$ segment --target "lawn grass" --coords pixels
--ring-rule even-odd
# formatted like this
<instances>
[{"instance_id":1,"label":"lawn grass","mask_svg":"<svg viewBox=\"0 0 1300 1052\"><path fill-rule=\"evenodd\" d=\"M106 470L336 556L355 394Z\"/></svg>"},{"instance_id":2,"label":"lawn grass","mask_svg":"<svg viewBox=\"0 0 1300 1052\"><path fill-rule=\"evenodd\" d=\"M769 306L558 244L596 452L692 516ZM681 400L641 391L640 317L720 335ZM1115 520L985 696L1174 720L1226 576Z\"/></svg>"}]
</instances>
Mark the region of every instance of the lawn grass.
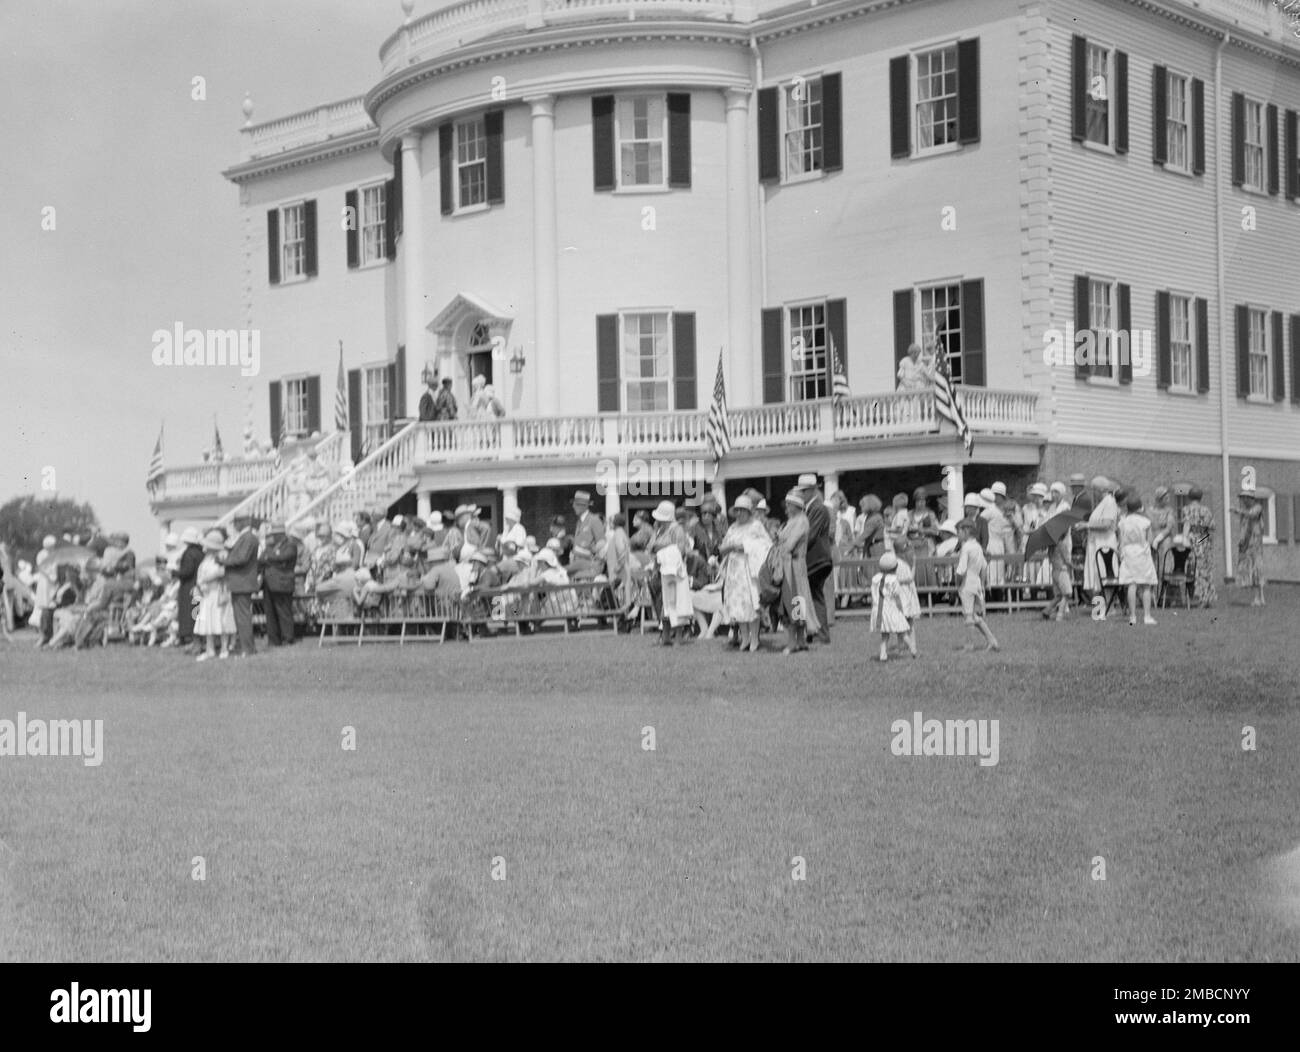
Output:
<instances>
[{"instance_id":1,"label":"lawn grass","mask_svg":"<svg viewBox=\"0 0 1300 1052\"><path fill-rule=\"evenodd\" d=\"M76 654L35 654L27 634L0 646L0 716L104 719L104 763L92 769L75 758L0 758L0 960L205 960L1300 960L1300 929L1279 899L1275 859L1300 845L1300 695L1296 675L1300 590L1275 588L1266 612L1235 605L1210 612L1162 612L1154 629L1080 619L1050 626L1033 614L993 617L1003 652L959 654L960 619L922 621L919 658L878 665L863 619L837 624L833 648L804 655L735 655L714 641L662 652L646 637L599 632L435 645L295 648L243 661L198 664L172 653L116 647ZM1000 763L992 768L966 758L893 756L890 723L919 709L928 717L1000 720ZM1256 727L1258 749L1241 750L1243 725ZM206 881L191 880L191 858L206 859ZM793 856L806 859L807 880L791 880ZM356 751L341 748L343 727L356 728ZM656 750L642 750L642 727L654 727ZM1096 855L1105 857L1106 880L1091 879ZM496 856L505 859L505 880L491 878Z\"/></svg>"}]
</instances>

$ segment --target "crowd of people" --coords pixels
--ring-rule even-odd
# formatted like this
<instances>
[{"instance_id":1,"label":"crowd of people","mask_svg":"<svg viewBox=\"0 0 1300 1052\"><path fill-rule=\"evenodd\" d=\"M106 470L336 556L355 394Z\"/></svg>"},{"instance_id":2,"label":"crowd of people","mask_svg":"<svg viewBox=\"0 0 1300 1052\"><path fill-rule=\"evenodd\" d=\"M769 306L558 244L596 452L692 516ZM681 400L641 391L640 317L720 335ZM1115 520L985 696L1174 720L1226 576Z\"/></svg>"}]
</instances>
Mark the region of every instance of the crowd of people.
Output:
<instances>
[{"instance_id":1,"label":"crowd of people","mask_svg":"<svg viewBox=\"0 0 1300 1052\"><path fill-rule=\"evenodd\" d=\"M506 590L565 588L582 581L601 586L602 614L628 632L644 607L653 610L660 645L674 646L726 630L728 645L746 653L760 651L764 632L779 632L787 655L829 644L836 611L854 600L871 603L871 630L880 634L880 660L888 660L892 641L917 654L918 587L940 584L961 607L972 636L966 647L999 648L984 615L986 593L1015 586L1049 597L1042 616L1062 621L1078 601L1095 619L1094 597L1106 595L1103 619L1116 592L1132 623L1154 624L1155 589L1168 566L1183 576L1195 606L1210 607L1218 599L1211 547L1216 523L1199 489L1190 489L1178 517L1167 486L1156 487L1149 509L1137 492L1102 476L1029 486L1021 504L1001 481L965 496L962 509L948 509L945 493L924 488L892 498L888 510L875 494L861 496L854 511L843 491L824 499L817 475L804 474L774 510L761 492L747 488L724 510L711 494L696 506L663 500L654 508L603 518L592 509L591 493L579 490L571 499L572 515L552 518L543 542L526 530L517 507L507 502L499 531L470 503L422 518L374 510L334 524L302 518L290 532L283 517L262 524L248 516L234 518L233 529L192 527L168 537L154 567L140 570L125 534L63 538L94 553L82 563L47 572L46 562L60 542L48 536L34 566L18 563L16 577L30 587L39 648L85 648L103 641L115 603L122 611L120 630L140 644L180 648L201 661L254 654L254 595L261 594L267 646L292 646L304 610L310 620L345 619L388 602L404 609L425 598L488 608L485 598ZM1233 513L1238 541L1237 585L1254 590L1253 605L1263 605L1263 503L1243 492ZM1067 526L1051 534L1049 524L1067 515Z\"/></svg>"}]
</instances>

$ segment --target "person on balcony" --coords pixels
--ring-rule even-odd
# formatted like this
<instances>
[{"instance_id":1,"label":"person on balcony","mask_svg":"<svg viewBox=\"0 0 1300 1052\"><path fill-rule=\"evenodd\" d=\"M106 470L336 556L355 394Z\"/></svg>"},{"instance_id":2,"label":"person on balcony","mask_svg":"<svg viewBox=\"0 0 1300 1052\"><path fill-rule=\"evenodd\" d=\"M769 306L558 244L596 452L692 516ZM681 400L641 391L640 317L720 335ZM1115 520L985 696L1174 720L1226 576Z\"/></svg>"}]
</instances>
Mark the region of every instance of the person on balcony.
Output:
<instances>
[{"instance_id":1,"label":"person on balcony","mask_svg":"<svg viewBox=\"0 0 1300 1052\"><path fill-rule=\"evenodd\" d=\"M897 372L898 391L914 392L926 390L933 386L933 365L928 370L922 362L922 349L921 344L914 342L909 346L906 356L900 361Z\"/></svg>"},{"instance_id":2,"label":"person on balcony","mask_svg":"<svg viewBox=\"0 0 1300 1052\"><path fill-rule=\"evenodd\" d=\"M458 403L452 391L453 381L451 377L442 377L441 388L436 397L433 410L433 421L455 421L458 416Z\"/></svg>"},{"instance_id":3,"label":"person on balcony","mask_svg":"<svg viewBox=\"0 0 1300 1052\"><path fill-rule=\"evenodd\" d=\"M436 405L438 393L438 383L436 374L425 371L423 378L427 388L422 394L418 404L418 418L420 422L430 422L436 420Z\"/></svg>"}]
</instances>

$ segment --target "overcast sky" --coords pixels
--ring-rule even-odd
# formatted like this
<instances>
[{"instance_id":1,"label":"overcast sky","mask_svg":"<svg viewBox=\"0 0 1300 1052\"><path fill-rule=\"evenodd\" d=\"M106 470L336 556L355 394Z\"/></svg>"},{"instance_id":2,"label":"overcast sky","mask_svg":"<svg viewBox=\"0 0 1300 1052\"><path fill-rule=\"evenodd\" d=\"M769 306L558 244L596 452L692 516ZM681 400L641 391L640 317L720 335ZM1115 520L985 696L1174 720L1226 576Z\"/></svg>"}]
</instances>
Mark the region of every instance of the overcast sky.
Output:
<instances>
[{"instance_id":1,"label":"overcast sky","mask_svg":"<svg viewBox=\"0 0 1300 1052\"><path fill-rule=\"evenodd\" d=\"M362 93L379 79L378 47L404 18L398 0L3 0L0 4L0 346L5 441L0 463L0 502L40 490L43 468L52 467L59 495L91 502L105 528L128 530L139 553L152 555L158 540L143 481L160 423L165 419L164 457L169 464L196 463L210 441L215 412L227 454L239 451L249 411L249 382L234 369L161 369L152 365L152 332L175 327L241 328L238 188L219 173L240 160L241 103L250 92L257 122ZM191 99L195 76L206 78L206 102ZM42 231L42 209L55 207L56 230ZM415 16L444 5L443 0L416 0ZM267 439L265 421L253 419L258 438Z\"/></svg>"}]
</instances>

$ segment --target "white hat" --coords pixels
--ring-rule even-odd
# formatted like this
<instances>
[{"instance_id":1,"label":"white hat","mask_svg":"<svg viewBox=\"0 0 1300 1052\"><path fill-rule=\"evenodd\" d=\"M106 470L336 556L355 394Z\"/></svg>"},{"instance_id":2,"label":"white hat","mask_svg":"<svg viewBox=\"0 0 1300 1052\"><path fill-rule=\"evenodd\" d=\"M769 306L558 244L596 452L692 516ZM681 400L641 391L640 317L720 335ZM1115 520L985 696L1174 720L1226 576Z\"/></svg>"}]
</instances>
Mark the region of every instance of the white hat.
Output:
<instances>
[{"instance_id":1,"label":"white hat","mask_svg":"<svg viewBox=\"0 0 1300 1052\"><path fill-rule=\"evenodd\" d=\"M169 532L166 537L163 543L163 549L170 549L178 546L180 542L179 536L174 532Z\"/></svg>"},{"instance_id":2,"label":"white hat","mask_svg":"<svg viewBox=\"0 0 1300 1052\"><path fill-rule=\"evenodd\" d=\"M1045 485L1040 482L1036 482L1029 487L1028 492L1030 496L1035 496L1044 498L1048 496L1048 491Z\"/></svg>"},{"instance_id":3,"label":"white hat","mask_svg":"<svg viewBox=\"0 0 1300 1052\"><path fill-rule=\"evenodd\" d=\"M535 561L542 562L547 564L554 568L558 568L558 561L555 552L548 547L537 552L535 556Z\"/></svg>"},{"instance_id":4,"label":"white hat","mask_svg":"<svg viewBox=\"0 0 1300 1052\"><path fill-rule=\"evenodd\" d=\"M747 496L743 494L736 498L732 505L733 510L738 509L752 511L754 507L752 500Z\"/></svg>"},{"instance_id":5,"label":"white hat","mask_svg":"<svg viewBox=\"0 0 1300 1052\"><path fill-rule=\"evenodd\" d=\"M812 473L805 473L798 476L797 488L815 488L817 485L817 476Z\"/></svg>"},{"instance_id":6,"label":"white hat","mask_svg":"<svg viewBox=\"0 0 1300 1052\"><path fill-rule=\"evenodd\" d=\"M1001 497L1006 497L1008 493L1006 485L1000 481L995 481L990 488L993 493Z\"/></svg>"},{"instance_id":7,"label":"white hat","mask_svg":"<svg viewBox=\"0 0 1300 1052\"><path fill-rule=\"evenodd\" d=\"M181 535L180 542L185 545L201 545L203 542L203 535L200 530L196 527L191 526L184 529Z\"/></svg>"},{"instance_id":8,"label":"white hat","mask_svg":"<svg viewBox=\"0 0 1300 1052\"><path fill-rule=\"evenodd\" d=\"M512 504L506 504L503 509L503 520L519 523L520 519L520 512L517 506Z\"/></svg>"},{"instance_id":9,"label":"white hat","mask_svg":"<svg viewBox=\"0 0 1300 1052\"><path fill-rule=\"evenodd\" d=\"M431 528L437 528L443 526L443 517L440 511L435 510L431 512L428 521L428 523Z\"/></svg>"},{"instance_id":10,"label":"white hat","mask_svg":"<svg viewBox=\"0 0 1300 1052\"><path fill-rule=\"evenodd\" d=\"M986 503L981 494L972 492L969 492L964 496L963 507L985 507Z\"/></svg>"},{"instance_id":11,"label":"white hat","mask_svg":"<svg viewBox=\"0 0 1300 1052\"><path fill-rule=\"evenodd\" d=\"M880 570L887 571L895 569L898 564L898 559L893 553L887 551L880 556L879 563Z\"/></svg>"},{"instance_id":12,"label":"white hat","mask_svg":"<svg viewBox=\"0 0 1300 1052\"><path fill-rule=\"evenodd\" d=\"M995 494L991 488L986 488L979 491L979 496L983 502L983 506L988 507L994 503Z\"/></svg>"},{"instance_id":13,"label":"white hat","mask_svg":"<svg viewBox=\"0 0 1300 1052\"><path fill-rule=\"evenodd\" d=\"M1049 493L1058 493L1065 494L1067 491L1067 487L1063 482L1055 481L1051 485Z\"/></svg>"},{"instance_id":14,"label":"white hat","mask_svg":"<svg viewBox=\"0 0 1300 1052\"><path fill-rule=\"evenodd\" d=\"M652 514L652 518L657 522L666 523L675 521L676 515L676 509L672 501L664 500L659 503Z\"/></svg>"},{"instance_id":15,"label":"white hat","mask_svg":"<svg viewBox=\"0 0 1300 1052\"><path fill-rule=\"evenodd\" d=\"M53 549L57 544L57 539L52 535L46 535L43 540L42 545L43 549Z\"/></svg>"}]
</instances>

